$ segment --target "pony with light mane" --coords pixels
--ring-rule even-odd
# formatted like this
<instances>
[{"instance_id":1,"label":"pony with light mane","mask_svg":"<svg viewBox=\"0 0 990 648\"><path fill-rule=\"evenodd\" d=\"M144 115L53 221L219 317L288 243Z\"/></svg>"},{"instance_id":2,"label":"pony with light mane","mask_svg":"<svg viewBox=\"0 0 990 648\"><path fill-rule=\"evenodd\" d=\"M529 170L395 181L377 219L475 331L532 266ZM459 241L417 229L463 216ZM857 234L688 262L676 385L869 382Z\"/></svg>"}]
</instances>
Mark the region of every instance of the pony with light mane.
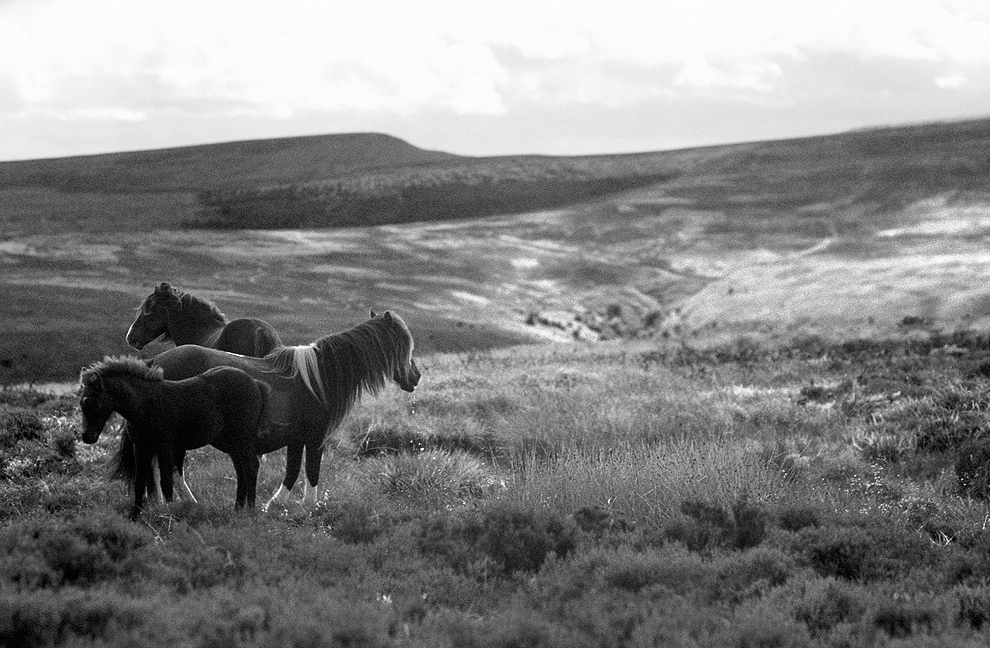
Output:
<instances>
[{"instance_id":1,"label":"pony with light mane","mask_svg":"<svg viewBox=\"0 0 990 648\"><path fill-rule=\"evenodd\" d=\"M348 413L363 394L378 394L391 380L406 392L414 391L422 375L413 358L414 339L402 318L388 311L379 315L372 311L370 319L348 330L322 337L307 345L277 348L263 358L254 358L188 344L167 350L152 360L153 366L161 368L168 380L177 380L197 375L215 367L226 366L236 367L271 387L270 412L271 426L258 440L258 452L266 453L287 447L285 478L266 506L286 501L298 477L305 456L304 505L313 505L318 499L318 485L324 442L340 425ZM118 455L129 452L127 435L122 435Z\"/></svg>"}]
</instances>

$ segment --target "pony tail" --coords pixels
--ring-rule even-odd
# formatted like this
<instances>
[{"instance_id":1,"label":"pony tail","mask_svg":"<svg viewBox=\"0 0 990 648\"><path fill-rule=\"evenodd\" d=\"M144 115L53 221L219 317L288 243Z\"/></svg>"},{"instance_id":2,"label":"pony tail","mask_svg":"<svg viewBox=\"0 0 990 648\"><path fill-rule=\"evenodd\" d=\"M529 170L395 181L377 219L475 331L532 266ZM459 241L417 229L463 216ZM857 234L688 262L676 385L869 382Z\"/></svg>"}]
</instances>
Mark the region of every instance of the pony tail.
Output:
<instances>
[{"instance_id":1,"label":"pony tail","mask_svg":"<svg viewBox=\"0 0 990 648\"><path fill-rule=\"evenodd\" d=\"M129 432L129 425L125 422L121 429L120 440L117 452L111 461L109 479L112 480L120 480L124 481L129 491L133 489L136 473L136 466L135 451L133 441Z\"/></svg>"}]
</instances>

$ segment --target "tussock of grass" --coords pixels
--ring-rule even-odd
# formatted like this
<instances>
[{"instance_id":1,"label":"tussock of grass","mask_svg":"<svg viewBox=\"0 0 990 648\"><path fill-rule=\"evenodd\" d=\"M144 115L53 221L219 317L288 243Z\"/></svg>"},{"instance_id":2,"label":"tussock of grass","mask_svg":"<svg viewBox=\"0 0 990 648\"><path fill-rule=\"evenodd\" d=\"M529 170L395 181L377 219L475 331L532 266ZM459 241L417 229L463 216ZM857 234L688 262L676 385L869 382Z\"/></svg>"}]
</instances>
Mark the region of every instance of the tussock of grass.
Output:
<instances>
[{"instance_id":1,"label":"tussock of grass","mask_svg":"<svg viewBox=\"0 0 990 648\"><path fill-rule=\"evenodd\" d=\"M432 450L411 454L407 453L369 459L361 464L357 470L379 486L385 493L430 502L460 501L466 498L483 496L503 488L505 480L476 457L461 451L449 452Z\"/></svg>"},{"instance_id":2,"label":"tussock of grass","mask_svg":"<svg viewBox=\"0 0 990 648\"><path fill-rule=\"evenodd\" d=\"M525 501L541 503L554 509L571 511L590 506L603 506L633 520L658 523L678 515L682 501L693 499L711 501L727 508L744 496L761 505L772 503L783 497L785 480L778 470L738 442L721 440L708 442L672 442L655 446L639 445L582 452L577 450L562 451L553 461L541 461L533 456L514 472L517 476L510 488L509 496Z\"/></svg>"}]
</instances>

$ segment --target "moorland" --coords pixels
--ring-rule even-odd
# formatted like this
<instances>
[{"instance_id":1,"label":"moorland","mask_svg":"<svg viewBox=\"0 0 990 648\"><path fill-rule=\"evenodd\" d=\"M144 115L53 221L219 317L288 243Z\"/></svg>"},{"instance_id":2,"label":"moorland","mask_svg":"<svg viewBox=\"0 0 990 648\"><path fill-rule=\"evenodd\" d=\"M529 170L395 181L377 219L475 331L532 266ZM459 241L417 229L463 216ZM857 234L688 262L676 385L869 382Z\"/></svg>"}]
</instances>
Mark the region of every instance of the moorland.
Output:
<instances>
[{"instance_id":1,"label":"moorland","mask_svg":"<svg viewBox=\"0 0 990 648\"><path fill-rule=\"evenodd\" d=\"M811 138L620 156L469 158L422 150L385 135L331 136L0 164L0 297L4 306L0 364L0 642L5 645L844 646L978 646L990 639L990 438L990 358L987 235L990 224L990 120L876 129ZM229 316L260 316L274 323L287 343L303 343L362 320L369 307L399 311L414 331L423 380L414 396L393 389L361 403L326 449L319 505L249 513L233 511L233 469L219 451L194 452L187 473L200 503L155 504L131 524L124 487L105 478L117 436L110 430L93 447L80 443L74 381L82 365L127 350L122 339L141 299L162 279L215 301ZM276 452L261 467L261 499L281 480L283 458Z\"/></svg>"}]
</instances>

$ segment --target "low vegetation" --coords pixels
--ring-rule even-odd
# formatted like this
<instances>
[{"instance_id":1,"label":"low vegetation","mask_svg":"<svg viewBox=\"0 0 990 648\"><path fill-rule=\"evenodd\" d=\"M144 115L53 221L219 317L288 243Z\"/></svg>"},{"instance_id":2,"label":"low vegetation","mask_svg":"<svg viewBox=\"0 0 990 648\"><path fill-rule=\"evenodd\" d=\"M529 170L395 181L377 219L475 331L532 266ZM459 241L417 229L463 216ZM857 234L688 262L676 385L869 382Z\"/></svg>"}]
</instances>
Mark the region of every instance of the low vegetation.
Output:
<instances>
[{"instance_id":1,"label":"low vegetation","mask_svg":"<svg viewBox=\"0 0 990 648\"><path fill-rule=\"evenodd\" d=\"M735 338L722 343L645 342L525 348L424 357L424 379L415 396L394 391L362 405L327 450L319 506L250 514L232 510L233 476L225 457L212 449L192 453L187 475L201 503L154 504L136 524L126 521L127 497L120 485L104 480L114 434L89 447L76 441L78 414L74 398L20 388L0 390L0 644L14 646L86 645L471 646L978 646L990 640L990 578L986 411L990 404L990 344L982 335L913 330L890 340L855 340ZM262 466L262 495L281 480L282 458L275 453Z\"/></svg>"},{"instance_id":2,"label":"low vegetation","mask_svg":"<svg viewBox=\"0 0 990 648\"><path fill-rule=\"evenodd\" d=\"M668 162L660 156L644 156L645 160L632 156L600 156L589 158L498 158L442 164L409 166L351 175L314 182L271 187L209 190L199 193L200 214L185 224L193 227L275 229L285 228L362 226L423 221L443 221L546 209L577 203L637 187L665 181L674 175Z\"/></svg>"}]
</instances>

